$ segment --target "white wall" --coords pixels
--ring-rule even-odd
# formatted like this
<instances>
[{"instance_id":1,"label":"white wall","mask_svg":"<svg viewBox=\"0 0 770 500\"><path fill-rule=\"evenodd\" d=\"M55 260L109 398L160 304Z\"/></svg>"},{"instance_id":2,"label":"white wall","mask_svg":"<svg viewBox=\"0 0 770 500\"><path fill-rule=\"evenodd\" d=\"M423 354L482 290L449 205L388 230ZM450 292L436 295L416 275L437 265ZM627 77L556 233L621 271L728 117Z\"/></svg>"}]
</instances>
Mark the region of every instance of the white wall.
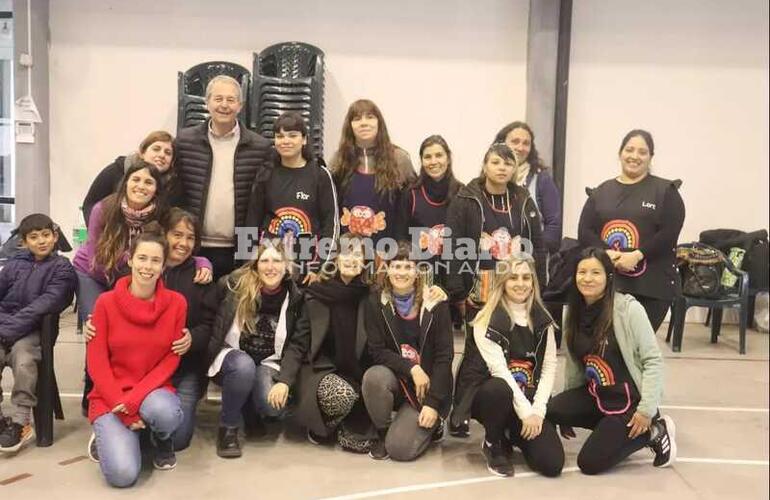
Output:
<instances>
[{"instance_id":1,"label":"white wall","mask_svg":"<svg viewBox=\"0 0 770 500\"><path fill-rule=\"evenodd\" d=\"M681 178L684 182L681 192L688 210L681 241L695 240L701 230L722 227L750 230L768 228L768 4L766 0L745 0L729 3L717 0L652 0L645 2L626 0L583 0L574 3L569 98L565 190L565 235L575 235L580 211L585 200L583 188L618 174L617 152L623 135L632 128L644 128L652 132L656 143L653 171L666 178Z\"/></svg>"},{"instance_id":2,"label":"white wall","mask_svg":"<svg viewBox=\"0 0 770 500\"><path fill-rule=\"evenodd\" d=\"M176 129L176 73L206 60L228 60L251 68L252 53L276 42L296 40L312 43L327 52L325 150L328 157L336 148L347 104L359 97L372 98L383 110L393 141L408 150L415 161L420 140L432 133L443 133L454 151L456 173L465 181L477 174L484 150L501 124L525 116L526 56L528 1L482 0L475 2L452 0L370 2L303 0L276 2L181 0L150 1L57 0L51 3L50 21L51 35L50 53L52 212L68 233L76 219L78 207L94 175L118 155L132 151L147 131L159 128Z\"/></svg>"}]
</instances>

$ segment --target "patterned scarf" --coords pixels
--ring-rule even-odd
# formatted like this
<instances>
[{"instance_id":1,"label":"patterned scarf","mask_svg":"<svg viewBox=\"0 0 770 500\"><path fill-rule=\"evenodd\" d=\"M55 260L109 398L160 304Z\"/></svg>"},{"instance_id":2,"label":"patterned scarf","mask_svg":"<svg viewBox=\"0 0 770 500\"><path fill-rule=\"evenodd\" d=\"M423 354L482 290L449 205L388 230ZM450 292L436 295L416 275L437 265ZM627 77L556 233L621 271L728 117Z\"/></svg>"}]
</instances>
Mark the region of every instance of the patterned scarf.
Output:
<instances>
[{"instance_id":1,"label":"patterned scarf","mask_svg":"<svg viewBox=\"0 0 770 500\"><path fill-rule=\"evenodd\" d=\"M156 208L155 200L142 209L137 210L128 206L126 198L122 197L120 202L121 210L129 229L129 243L134 237L140 233L142 226L152 219L155 214Z\"/></svg>"},{"instance_id":2,"label":"patterned scarf","mask_svg":"<svg viewBox=\"0 0 770 500\"><path fill-rule=\"evenodd\" d=\"M396 310L400 316L404 318L408 318L411 311L414 305L415 299L415 293L414 292L404 295L400 295L392 292L392 295Z\"/></svg>"},{"instance_id":3,"label":"patterned scarf","mask_svg":"<svg viewBox=\"0 0 770 500\"><path fill-rule=\"evenodd\" d=\"M527 177L530 171L530 164L526 161L518 165L516 173L516 184L520 186L526 187Z\"/></svg>"}]
</instances>

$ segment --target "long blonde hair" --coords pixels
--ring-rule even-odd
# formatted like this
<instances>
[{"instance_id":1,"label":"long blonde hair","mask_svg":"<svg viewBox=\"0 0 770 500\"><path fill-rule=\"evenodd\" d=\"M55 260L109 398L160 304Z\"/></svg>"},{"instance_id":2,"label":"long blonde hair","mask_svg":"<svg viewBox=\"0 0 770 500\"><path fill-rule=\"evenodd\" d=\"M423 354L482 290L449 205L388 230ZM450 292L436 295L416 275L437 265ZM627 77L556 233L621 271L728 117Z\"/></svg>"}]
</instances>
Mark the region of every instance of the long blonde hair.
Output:
<instances>
[{"instance_id":1,"label":"long blonde hair","mask_svg":"<svg viewBox=\"0 0 770 500\"><path fill-rule=\"evenodd\" d=\"M526 305L529 327L532 328L531 312L534 304L536 304L544 311L546 311L539 292L539 284L536 271L535 263L532 257L526 254L518 254L504 261L499 261L497 264L505 266L502 272L495 272L491 291L487 301L471 323L473 325L488 325L495 310L501 303L503 307L508 314L512 323L514 320L514 315L512 303L505 298L505 283L513 276L515 268L520 264L526 265L532 277L532 291L527 300Z\"/></svg>"},{"instance_id":2,"label":"long blonde hair","mask_svg":"<svg viewBox=\"0 0 770 500\"><path fill-rule=\"evenodd\" d=\"M232 278L227 281L228 288L235 296L236 304L236 320L240 329L245 332L253 333L255 331L256 315L261 305L261 293L263 285L258 272L258 261L267 250L273 249L278 252L285 264L288 274L290 262L281 243L263 240L257 248L254 259L240 267L232 273Z\"/></svg>"}]
</instances>

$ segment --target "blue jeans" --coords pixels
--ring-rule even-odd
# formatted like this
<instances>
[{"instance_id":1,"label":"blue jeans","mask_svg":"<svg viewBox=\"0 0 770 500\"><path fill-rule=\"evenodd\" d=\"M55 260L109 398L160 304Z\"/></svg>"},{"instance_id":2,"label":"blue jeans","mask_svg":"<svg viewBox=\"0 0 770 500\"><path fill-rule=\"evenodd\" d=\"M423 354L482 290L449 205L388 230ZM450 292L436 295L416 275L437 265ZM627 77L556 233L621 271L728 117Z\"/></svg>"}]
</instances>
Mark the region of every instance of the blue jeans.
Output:
<instances>
[{"instance_id":1,"label":"blue jeans","mask_svg":"<svg viewBox=\"0 0 770 500\"><path fill-rule=\"evenodd\" d=\"M77 304L79 316L84 322L87 318L92 313L98 296L108 290L108 286L95 280L89 275L80 271L76 270L78 282L77 291Z\"/></svg>"},{"instance_id":2,"label":"blue jeans","mask_svg":"<svg viewBox=\"0 0 770 500\"><path fill-rule=\"evenodd\" d=\"M217 380L222 387L222 409L220 417L220 425L228 427L238 427L242 411L247 403L252 404L257 415L271 417L282 417L286 409L276 410L267 403L267 396L275 383L274 377L279 371L263 365L258 366L250 356L242 351L234 350L228 353L223 361Z\"/></svg>"},{"instance_id":3,"label":"blue jeans","mask_svg":"<svg viewBox=\"0 0 770 500\"><path fill-rule=\"evenodd\" d=\"M98 296L109 289L107 286L95 280L89 275L78 270L76 270L78 282L76 298L77 300L78 316L83 324L92 313ZM85 372L83 397L81 403L83 409L86 410L88 406L87 394L93 389L93 383L86 369Z\"/></svg>"},{"instance_id":4,"label":"blue jeans","mask_svg":"<svg viewBox=\"0 0 770 500\"><path fill-rule=\"evenodd\" d=\"M97 418L93 424L101 470L106 480L111 486L122 488L132 486L138 478L141 468L140 432L129 430L115 414L107 413ZM146 396L139 409L139 413L146 426L159 441L169 440L182 421L182 413L179 397L165 389L156 389Z\"/></svg>"},{"instance_id":5,"label":"blue jeans","mask_svg":"<svg viewBox=\"0 0 770 500\"><path fill-rule=\"evenodd\" d=\"M200 375L194 371L177 371L172 378L172 383L177 390L177 394L180 400L183 417L182 421L173 436L174 442L174 449L178 451L186 449L190 444L195 427L197 406L202 396L202 387Z\"/></svg>"}]
</instances>

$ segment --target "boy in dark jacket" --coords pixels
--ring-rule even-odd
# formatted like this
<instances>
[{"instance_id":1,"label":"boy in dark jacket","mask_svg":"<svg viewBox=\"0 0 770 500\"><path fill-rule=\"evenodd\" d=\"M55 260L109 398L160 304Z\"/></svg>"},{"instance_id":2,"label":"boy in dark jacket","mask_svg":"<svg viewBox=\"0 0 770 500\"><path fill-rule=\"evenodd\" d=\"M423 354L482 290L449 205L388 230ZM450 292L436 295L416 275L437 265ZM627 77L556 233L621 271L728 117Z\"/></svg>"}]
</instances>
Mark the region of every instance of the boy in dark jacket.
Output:
<instances>
[{"instance_id":1,"label":"boy in dark jacket","mask_svg":"<svg viewBox=\"0 0 770 500\"><path fill-rule=\"evenodd\" d=\"M11 416L5 419L0 411L0 452L16 452L25 444L34 438L34 430L30 424L32 411L37 402L36 389L38 372L37 365L41 358L40 335L39 330L42 317L48 314L57 314L71 303L77 281L75 270L66 258L58 255L55 250L59 236L52 220L44 214L32 214L22 220L18 229L20 239L25 249L12 257L0 270L0 378L6 366L11 368L14 380L11 399Z\"/></svg>"}]
</instances>

